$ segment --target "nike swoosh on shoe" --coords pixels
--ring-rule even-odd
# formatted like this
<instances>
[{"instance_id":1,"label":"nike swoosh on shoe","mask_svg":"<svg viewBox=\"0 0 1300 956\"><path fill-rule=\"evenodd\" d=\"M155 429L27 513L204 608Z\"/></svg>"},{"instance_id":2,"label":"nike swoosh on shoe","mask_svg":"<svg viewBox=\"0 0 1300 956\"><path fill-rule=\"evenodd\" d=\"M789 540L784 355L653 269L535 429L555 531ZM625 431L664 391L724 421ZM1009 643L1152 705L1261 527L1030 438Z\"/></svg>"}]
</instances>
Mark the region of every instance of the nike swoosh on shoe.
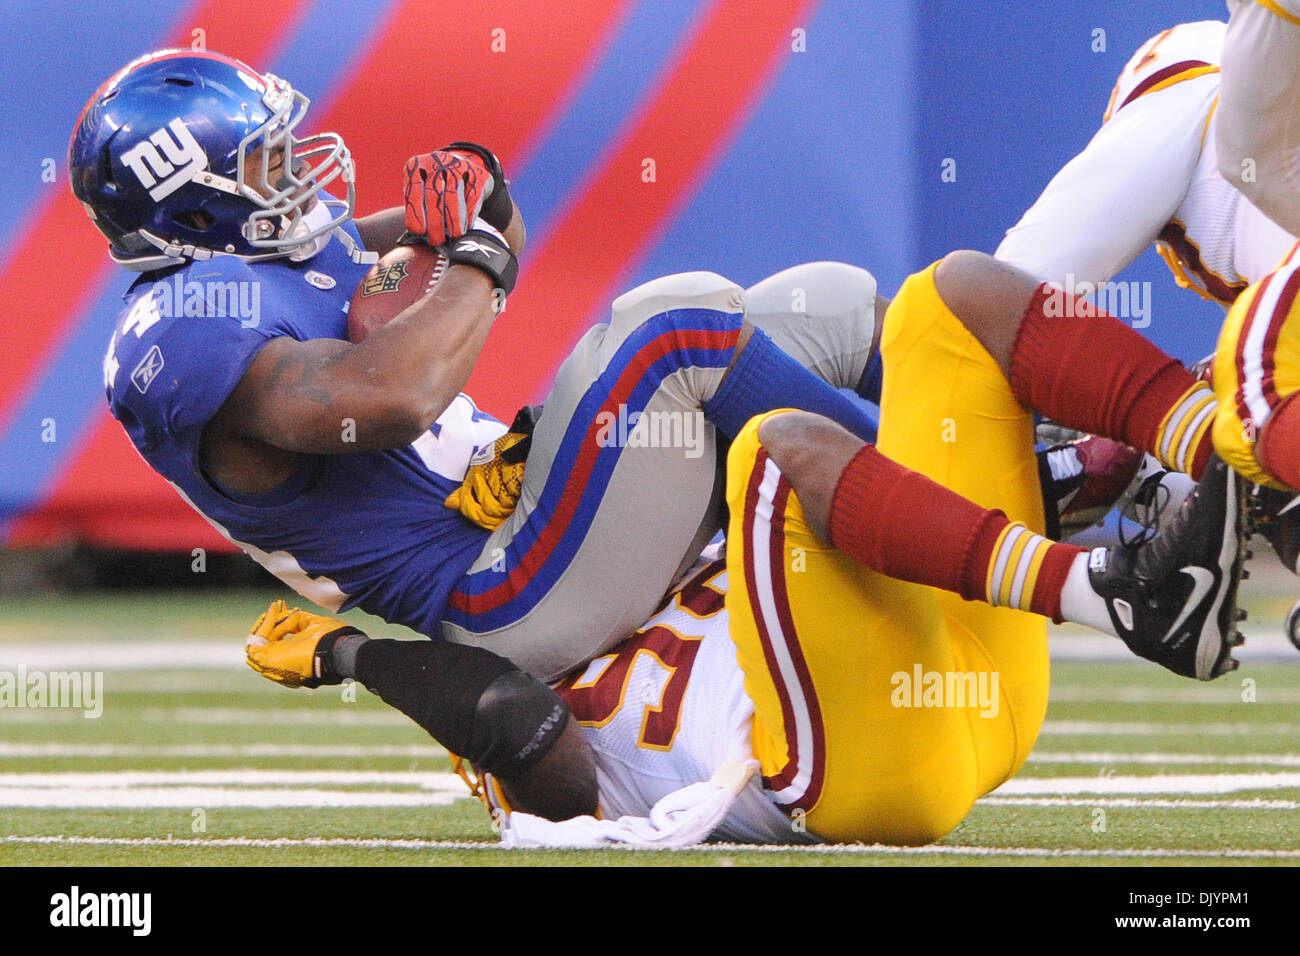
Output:
<instances>
[{"instance_id":1,"label":"nike swoosh on shoe","mask_svg":"<svg viewBox=\"0 0 1300 956\"><path fill-rule=\"evenodd\" d=\"M1193 589L1177 618L1162 639L1162 643L1168 643L1180 627L1197 608L1203 599L1212 589L1214 585L1215 575L1207 569L1197 566L1185 566L1179 571L1192 577L1194 582Z\"/></svg>"}]
</instances>

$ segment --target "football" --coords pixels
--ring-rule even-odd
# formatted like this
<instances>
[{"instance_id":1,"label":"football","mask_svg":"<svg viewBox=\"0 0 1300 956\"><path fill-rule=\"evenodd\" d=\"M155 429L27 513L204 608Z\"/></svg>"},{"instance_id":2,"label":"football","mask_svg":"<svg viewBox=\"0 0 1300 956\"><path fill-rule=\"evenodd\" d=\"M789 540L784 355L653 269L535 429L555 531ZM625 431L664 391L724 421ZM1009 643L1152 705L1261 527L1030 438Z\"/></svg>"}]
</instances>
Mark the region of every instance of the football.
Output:
<instances>
[{"instance_id":1,"label":"football","mask_svg":"<svg viewBox=\"0 0 1300 956\"><path fill-rule=\"evenodd\" d=\"M355 290L350 302L348 318L348 337L351 342L360 343L367 335L385 324L431 290L446 272L448 260L440 251L423 244L397 246L374 264Z\"/></svg>"}]
</instances>

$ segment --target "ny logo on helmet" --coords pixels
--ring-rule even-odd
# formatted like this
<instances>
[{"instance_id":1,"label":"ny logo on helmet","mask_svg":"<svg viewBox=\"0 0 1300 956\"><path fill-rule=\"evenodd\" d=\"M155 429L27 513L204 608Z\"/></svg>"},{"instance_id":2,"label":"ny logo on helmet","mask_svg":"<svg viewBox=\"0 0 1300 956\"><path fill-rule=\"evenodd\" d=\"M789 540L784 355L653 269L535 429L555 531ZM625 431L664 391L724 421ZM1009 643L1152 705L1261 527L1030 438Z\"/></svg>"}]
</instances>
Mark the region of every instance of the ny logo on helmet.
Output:
<instances>
[{"instance_id":1,"label":"ny logo on helmet","mask_svg":"<svg viewBox=\"0 0 1300 956\"><path fill-rule=\"evenodd\" d=\"M157 130L150 137L123 154L122 161L136 176L155 202L161 200L192 180L197 173L208 166L207 156L180 118L174 118L166 128Z\"/></svg>"}]
</instances>

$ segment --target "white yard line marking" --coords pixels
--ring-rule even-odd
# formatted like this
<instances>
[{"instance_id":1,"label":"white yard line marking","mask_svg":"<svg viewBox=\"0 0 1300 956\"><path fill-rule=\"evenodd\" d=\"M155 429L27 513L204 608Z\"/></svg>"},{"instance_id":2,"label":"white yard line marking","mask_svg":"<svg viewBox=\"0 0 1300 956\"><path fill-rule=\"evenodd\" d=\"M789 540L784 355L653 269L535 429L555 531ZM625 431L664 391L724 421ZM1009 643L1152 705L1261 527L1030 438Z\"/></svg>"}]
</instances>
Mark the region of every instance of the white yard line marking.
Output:
<instances>
[{"instance_id":1,"label":"white yard line marking","mask_svg":"<svg viewBox=\"0 0 1300 956\"><path fill-rule=\"evenodd\" d=\"M1052 686L1049 700L1054 703L1128 703L1145 705L1166 703L1196 706L1227 706L1243 704L1240 687L1213 688L1189 687L1185 689L1158 689L1139 686L1092 687L1080 686ZM1300 704L1300 688L1282 688L1256 687L1254 704Z\"/></svg>"},{"instance_id":2,"label":"white yard line marking","mask_svg":"<svg viewBox=\"0 0 1300 956\"><path fill-rule=\"evenodd\" d=\"M191 707L115 710L110 688L107 688L102 720L128 720L133 723L150 723L216 725L261 725L272 728L289 725L415 727L411 720L396 710L358 709L353 705L340 705L336 708L210 708ZM0 722L33 723L48 723L86 720L81 710L25 709L0 709Z\"/></svg>"},{"instance_id":3,"label":"white yard line marking","mask_svg":"<svg viewBox=\"0 0 1300 956\"><path fill-rule=\"evenodd\" d=\"M403 787L464 792L462 780L454 773L435 771L400 771L237 769L0 773L0 788L106 790L178 787L266 787L284 786ZM1127 775L1075 777L1020 777L1007 782L995 792L999 797L1018 796L1100 794L1223 794L1249 790L1300 788L1300 772L1261 772L1257 773Z\"/></svg>"},{"instance_id":4,"label":"white yard line marking","mask_svg":"<svg viewBox=\"0 0 1300 956\"><path fill-rule=\"evenodd\" d=\"M455 788L468 792L459 776L448 772L322 770L276 770L231 769L227 770L184 770L162 771L0 773L0 787L112 789L176 785L197 786L337 785L352 786L401 785L433 790Z\"/></svg>"},{"instance_id":5,"label":"white yard line marking","mask_svg":"<svg viewBox=\"0 0 1300 956\"><path fill-rule=\"evenodd\" d=\"M1060 849L1033 847L998 847L963 845L936 845L916 847L852 844L802 845L709 844L704 846L680 849L663 849L656 852L688 853L783 852L909 856L941 855L952 856L999 856L1045 858L1174 858L1289 859L1300 858L1300 849L1186 849L1150 848ZM180 839L85 837L57 835L0 837L0 844L92 846L154 846L228 848L332 848L436 850L507 851L499 843L410 839L347 838L184 838ZM601 849L635 851L643 849L612 845Z\"/></svg>"},{"instance_id":6,"label":"white yard line marking","mask_svg":"<svg viewBox=\"0 0 1300 956\"><path fill-rule=\"evenodd\" d=\"M458 775L444 772L324 770L278 770L232 769L228 770L0 773L0 806L36 808L100 807L105 808L183 807L276 807L319 806L358 807L420 806L446 805L470 795ZM408 789L328 790L320 787L396 787Z\"/></svg>"},{"instance_id":7,"label":"white yard line marking","mask_svg":"<svg viewBox=\"0 0 1300 956\"><path fill-rule=\"evenodd\" d=\"M1121 764L1152 765L1225 765L1300 766L1300 754L1225 754L1149 753L1098 752L1068 753L1034 752L1028 759L1028 763L1047 764L1075 764L1098 765Z\"/></svg>"},{"instance_id":8,"label":"white yard line marking","mask_svg":"<svg viewBox=\"0 0 1300 956\"><path fill-rule=\"evenodd\" d=\"M218 744L157 745L30 743L15 743L0 741L0 758L235 758L447 758L447 750L437 745L339 745L329 744L307 745L260 743L222 745Z\"/></svg>"},{"instance_id":9,"label":"white yard line marking","mask_svg":"<svg viewBox=\"0 0 1300 956\"><path fill-rule=\"evenodd\" d=\"M243 806L274 807L297 806L406 806L441 805L469 796L459 777L449 772L231 769L215 770L0 773L0 807L114 807ZM1023 777L1010 781L982 802L990 805L1091 806L1105 803L1105 798L1068 799L1080 795L1172 795L1176 799L1120 801L1111 805L1202 809L1214 806L1238 809L1300 809L1296 801L1239 800L1210 802L1186 799L1185 795L1230 793L1255 790L1300 788L1300 771L1215 774L1163 774L1151 776ZM407 789L324 790L328 787L394 787Z\"/></svg>"},{"instance_id":10,"label":"white yard line marking","mask_svg":"<svg viewBox=\"0 0 1300 956\"><path fill-rule=\"evenodd\" d=\"M1055 661L1113 661L1137 663L1137 659L1120 640L1106 635L1084 631L1053 630L1049 631L1051 659ZM1234 650L1233 655L1244 662L1251 661L1286 660L1294 662L1297 658L1297 651L1280 628L1245 627L1248 636L1245 646Z\"/></svg>"},{"instance_id":11,"label":"white yard line marking","mask_svg":"<svg viewBox=\"0 0 1300 956\"><path fill-rule=\"evenodd\" d=\"M253 807L258 808L300 807L407 807L444 806L469 796L468 789L457 779L458 791L428 790L399 792L389 791L337 791L313 789L231 789L216 787L170 787L109 789L0 787L0 806L30 808L205 808Z\"/></svg>"},{"instance_id":12,"label":"white yard line marking","mask_svg":"<svg viewBox=\"0 0 1300 956\"><path fill-rule=\"evenodd\" d=\"M170 759L179 758L405 758L438 759L447 757L447 751L436 745L361 745L254 743L242 744L191 744L169 745L28 743L0 742L0 759L83 758L106 758L121 759L144 758ZM1045 751L1031 753L1028 763L1047 765L1150 765L1265 766L1300 767L1300 754L1221 754L1093 752L1063 753Z\"/></svg>"},{"instance_id":13,"label":"white yard line marking","mask_svg":"<svg viewBox=\"0 0 1300 956\"><path fill-rule=\"evenodd\" d=\"M30 773L0 774L0 806L36 808L100 807L105 808L182 807L266 807L317 806L364 807L445 805L470 796L459 776L448 772L412 772L237 769L233 770ZM410 789L326 790L322 786L362 787L395 786Z\"/></svg>"},{"instance_id":14,"label":"white yard line marking","mask_svg":"<svg viewBox=\"0 0 1300 956\"><path fill-rule=\"evenodd\" d=\"M198 724L263 724L270 727L286 724L315 724L416 727L411 719L393 709L358 709L353 705L340 704L329 709L255 708L145 708L131 714L131 720L141 720ZM107 710L111 705L110 699L105 705Z\"/></svg>"},{"instance_id":15,"label":"white yard line marking","mask_svg":"<svg viewBox=\"0 0 1300 956\"><path fill-rule=\"evenodd\" d=\"M1300 738L1300 723L1207 722L1127 722L1047 720L1040 731L1040 735L1097 736L1243 736L1276 735Z\"/></svg>"},{"instance_id":16,"label":"white yard line marking","mask_svg":"<svg viewBox=\"0 0 1300 956\"><path fill-rule=\"evenodd\" d=\"M135 639L119 642L26 642L0 643L0 670L12 670L22 667L29 669L106 671L198 669L203 670L230 670L247 669L242 638L232 634L230 641L196 642L147 640Z\"/></svg>"},{"instance_id":17,"label":"white yard line marking","mask_svg":"<svg viewBox=\"0 0 1300 956\"><path fill-rule=\"evenodd\" d=\"M1122 775L1081 777L1019 777L1005 783L995 792L999 796L1102 794L1222 794L1246 790L1300 788L1300 772L1274 772L1267 773L1189 774L1163 774L1151 776Z\"/></svg>"},{"instance_id":18,"label":"white yard line marking","mask_svg":"<svg viewBox=\"0 0 1300 956\"><path fill-rule=\"evenodd\" d=\"M977 801L982 805L1003 806L1080 807L1147 808L1158 809L1222 809L1245 810L1300 810L1300 801L1288 800L1243 799L1229 800L1181 800L1097 797L1085 798L1055 797L1012 797L990 796Z\"/></svg>"}]
</instances>

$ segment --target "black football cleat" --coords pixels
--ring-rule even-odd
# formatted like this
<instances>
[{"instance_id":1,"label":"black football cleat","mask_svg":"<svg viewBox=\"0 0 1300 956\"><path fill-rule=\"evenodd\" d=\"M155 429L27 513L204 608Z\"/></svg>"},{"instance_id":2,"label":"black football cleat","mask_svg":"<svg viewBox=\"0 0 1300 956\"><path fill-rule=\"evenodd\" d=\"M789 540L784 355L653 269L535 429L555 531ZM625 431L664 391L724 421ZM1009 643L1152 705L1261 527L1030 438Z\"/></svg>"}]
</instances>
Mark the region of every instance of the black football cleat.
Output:
<instances>
[{"instance_id":1,"label":"black football cleat","mask_svg":"<svg viewBox=\"0 0 1300 956\"><path fill-rule=\"evenodd\" d=\"M1088 561L1091 586L1105 599L1114 629L1134 653L1183 676L1209 681L1237 668L1238 663L1231 655L1232 648L1244 642L1235 625L1245 616L1237 609L1236 599L1246 557L1245 542L1246 502L1243 480L1214 454L1194 492L1185 500L1163 533L1111 548L1095 548Z\"/></svg>"}]
</instances>

